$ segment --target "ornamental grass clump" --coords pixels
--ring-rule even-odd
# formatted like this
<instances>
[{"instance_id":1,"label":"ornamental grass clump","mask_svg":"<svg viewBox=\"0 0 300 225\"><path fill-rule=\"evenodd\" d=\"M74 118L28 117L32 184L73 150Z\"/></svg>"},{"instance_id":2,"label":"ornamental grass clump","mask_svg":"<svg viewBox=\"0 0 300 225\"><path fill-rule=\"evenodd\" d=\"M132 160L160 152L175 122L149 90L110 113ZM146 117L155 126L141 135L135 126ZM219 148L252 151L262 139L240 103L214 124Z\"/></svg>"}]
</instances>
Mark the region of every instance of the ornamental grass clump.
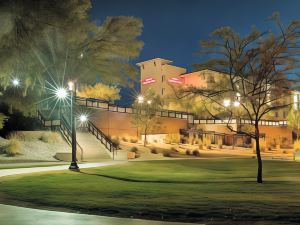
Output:
<instances>
[{"instance_id":1,"label":"ornamental grass clump","mask_svg":"<svg viewBox=\"0 0 300 225\"><path fill-rule=\"evenodd\" d=\"M19 140L15 138L11 138L13 139L9 139L9 143L4 148L4 152L9 156L13 157L19 154L20 154L21 150L21 144Z\"/></svg>"},{"instance_id":2,"label":"ornamental grass clump","mask_svg":"<svg viewBox=\"0 0 300 225\"><path fill-rule=\"evenodd\" d=\"M60 137L58 133L54 132L46 132L42 133L39 139L43 142L48 143L56 143L60 142Z\"/></svg>"}]
</instances>

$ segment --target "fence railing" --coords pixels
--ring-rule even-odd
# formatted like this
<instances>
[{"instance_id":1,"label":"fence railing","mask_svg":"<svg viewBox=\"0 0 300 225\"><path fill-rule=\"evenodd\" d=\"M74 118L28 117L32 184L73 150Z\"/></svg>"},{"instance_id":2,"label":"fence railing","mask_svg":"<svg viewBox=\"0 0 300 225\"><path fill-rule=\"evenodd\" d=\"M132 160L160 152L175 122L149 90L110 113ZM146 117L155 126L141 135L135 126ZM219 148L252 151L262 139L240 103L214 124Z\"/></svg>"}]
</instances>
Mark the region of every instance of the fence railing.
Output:
<instances>
[{"instance_id":1,"label":"fence railing","mask_svg":"<svg viewBox=\"0 0 300 225\"><path fill-rule=\"evenodd\" d=\"M97 108L100 109L113 112L126 113L132 114L136 113L140 113L139 112L138 110L131 107L124 107L115 105L99 99L76 97L76 103L79 105L83 105L87 107ZM162 117L166 117L182 119L189 119L189 116L193 116L193 115L189 113L171 110L161 110L156 112L156 115Z\"/></svg>"},{"instance_id":2,"label":"fence railing","mask_svg":"<svg viewBox=\"0 0 300 225\"><path fill-rule=\"evenodd\" d=\"M52 127L50 128L60 126L60 120L55 119L55 120L45 118L41 111L39 110L37 110L37 116L40 121L44 127Z\"/></svg>"},{"instance_id":3,"label":"fence railing","mask_svg":"<svg viewBox=\"0 0 300 225\"><path fill-rule=\"evenodd\" d=\"M106 148L107 149L114 154L114 151L118 149L118 146L115 144L114 144L112 140L107 136L98 128L90 121L87 122L87 126L88 132L89 132L94 135L97 139L101 141L101 142Z\"/></svg>"},{"instance_id":4,"label":"fence railing","mask_svg":"<svg viewBox=\"0 0 300 225\"><path fill-rule=\"evenodd\" d=\"M234 119L229 120L227 119L195 119L195 114L180 111L168 110L161 110L156 112L156 116L165 117L183 119L187 120L189 124L236 124L238 120ZM126 113L132 114L133 113L140 113L139 111L131 107L124 107L115 105L103 100L91 98L76 97L76 103L88 107L96 108L104 110L113 112ZM283 121L270 120L261 120L258 125L269 126L286 126L288 121L282 120ZM245 119L239 119L239 124L254 124L254 121L249 120Z\"/></svg>"}]
</instances>

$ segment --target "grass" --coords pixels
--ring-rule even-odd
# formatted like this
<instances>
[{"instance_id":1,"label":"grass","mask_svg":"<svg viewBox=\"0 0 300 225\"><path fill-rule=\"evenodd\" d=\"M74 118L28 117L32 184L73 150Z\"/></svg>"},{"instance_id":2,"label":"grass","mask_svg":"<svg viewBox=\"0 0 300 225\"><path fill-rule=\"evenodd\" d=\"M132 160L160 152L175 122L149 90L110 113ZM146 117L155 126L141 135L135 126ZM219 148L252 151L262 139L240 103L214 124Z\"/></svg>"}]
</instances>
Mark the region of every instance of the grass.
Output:
<instances>
[{"instance_id":1,"label":"grass","mask_svg":"<svg viewBox=\"0 0 300 225\"><path fill-rule=\"evenodd\" d=\"M2 202L16 201L29 202L36 206L64 208L94 214L116 216L176 221L203 222L207 224L236 224L233 222L245 220L254 225L254 221L268 221L260 224L295 224L300 221L300 164L294 162L264 161L264 171L265 183L261 185L255 183L256 169L256 161L249 159L245 160L231 159L210 159L208 160L173 160L167 161L133 162L123 165L113 166L83 170L79 173L66 171L7 177L0 180L0 193L2 197Z\"/></svg>"}]
</instances>

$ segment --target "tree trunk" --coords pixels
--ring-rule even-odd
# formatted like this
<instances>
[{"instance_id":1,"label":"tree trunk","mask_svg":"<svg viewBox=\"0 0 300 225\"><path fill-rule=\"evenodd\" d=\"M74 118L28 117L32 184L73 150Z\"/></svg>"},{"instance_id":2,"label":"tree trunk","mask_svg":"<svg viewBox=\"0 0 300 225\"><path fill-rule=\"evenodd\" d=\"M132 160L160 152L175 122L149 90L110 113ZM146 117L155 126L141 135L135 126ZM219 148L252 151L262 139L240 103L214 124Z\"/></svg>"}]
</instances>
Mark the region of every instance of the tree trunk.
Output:
<instances>
[{"instance_id":1,"label":"tree trunk","mask_svg":"<svg viewBox=\"0 0 300 225\"><path fill-rule=\"evenodd\" d=\"M256 153L258 166L257 177L257 183L261 183L263 182L262 177L262 162L260 150L260 142L259 140L260 136L258 124L257 122L255 125L255 133L256 149Z\"/></svg>"},{"instance_id":2,"label":"tree trunk","mask_svg":"<svg viewBox=\"0 0 300 225\"><path fill-rule=\"evenodd\" d=\"M144 131L144 148L146 146L147 142L147 126Z\"/></svg>"}]
</instances>

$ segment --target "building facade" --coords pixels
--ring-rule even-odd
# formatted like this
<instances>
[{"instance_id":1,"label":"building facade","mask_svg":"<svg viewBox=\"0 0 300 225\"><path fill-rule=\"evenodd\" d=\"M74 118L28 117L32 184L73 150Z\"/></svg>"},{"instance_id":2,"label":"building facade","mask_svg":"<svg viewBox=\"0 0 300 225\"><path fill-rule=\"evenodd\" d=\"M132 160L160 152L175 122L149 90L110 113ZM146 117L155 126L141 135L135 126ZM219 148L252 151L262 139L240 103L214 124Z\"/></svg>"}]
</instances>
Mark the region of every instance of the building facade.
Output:
<instances>
[{"instance_id":1,"label":"building facade","mask_svg":"<svg viewBox=\"0 0 300 225\"><path fill-rule=\"evenodd\" d=\"M145 93L146 91L151 90L158 95L162 97L173 96L175 97L175 92L176 88L183 88L188 86L192 86L198 88L202 88L213 89L216 84L223 83L219 81L225 80L227 74L216 71L208 69L201 70L195 72L187 73L187 69L179 67L172 65L172 61L160 58L156 58L149 60L137 64L140 68L140 87L141 93ZM281 104L290 104L295 109L299 109L300 103L300 92L293 92L290 97L281 99ZM278 110L268 115L268 119L285 120L287 117L289 111L289 107Z\"/></svg>"}]
</instances>

